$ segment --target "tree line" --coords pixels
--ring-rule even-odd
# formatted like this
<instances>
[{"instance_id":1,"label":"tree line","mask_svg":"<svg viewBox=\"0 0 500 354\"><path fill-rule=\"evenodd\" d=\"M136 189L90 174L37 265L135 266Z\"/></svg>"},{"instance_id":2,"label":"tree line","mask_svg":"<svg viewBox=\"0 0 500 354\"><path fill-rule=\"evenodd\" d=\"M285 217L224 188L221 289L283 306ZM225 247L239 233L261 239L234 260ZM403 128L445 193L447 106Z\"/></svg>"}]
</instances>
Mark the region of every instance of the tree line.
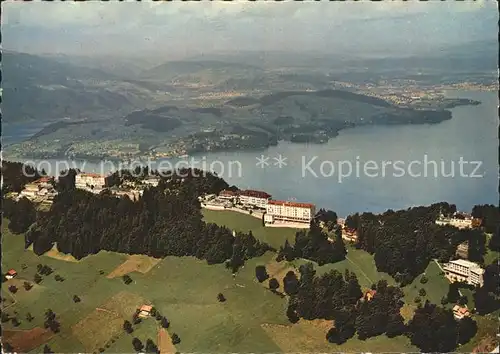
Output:
<instances>
[{"instance_id":1,"label":"tree line","mask_svg":"<svg viewBox=\"0 0 500 354\"><path fill-rule=\"evenodd\" d=\"M404 294L400 287L389 286L385 280L381 280L372 286L370 298L362 292L356 274L347 270L344 275L335 269L318 277L311 262L299 267L300 278L297 278L293 271L288 272L283 280L285 291L289 296L287 315L292 324L298 322L301 318L307 320L321 319L332 320L332 327L326 334L326 338L330 343L342 344L357 334L358 339L365 340L371 337L385 334L390 338L401 335L406 335L414 345L424 352L450 352L456 349L459 344L467 343L477 333L477 324L472 318L466 318L456 321L451 310L427 302L423 305L419 303L412 319L406 324L401 314L401 309L404 304ZM266 278L267 274L262 267L256 267L256 275L259 281Z\"/></svg>"},{"instance_id":2,"label":"tree line","mask_svg":"<svg viewBox=\"0 0 500 354\"><path fill-rule=\"evenodd\" d=\"M19 193L24 188L25 184L32 182L40 178L46 174L44 170L40 171L33 167L29 165L26 165L20 162L2 161L1 174L3 180L2 189L2 195L5 195L6 193L13 192Z\"/></svg>"},{"instance_id":3,"label":"tree line","mask_svg":"<svg viewBox=\"0 0 500 354\"><path fill-rule=\"evenodd\" d=\"M486 238L482 230L470 229L459 230L458 228L448 225L442 226L434 224L440 213L451 216L456 210L456 206L444 202L425 206L421 206L397 211L389 210L379 215L368 213L349 215L346 219L345 226L357 231L358 238L355 245L357 249L362 249L374 255L377 270L388 273L403 285L409 284L414 278L425 270L430 260L435 259L446 262L453 258L460 243L467 241L469 245L468 259L475 262L483 263L483 258L486 252Z\"/></svg>"},{"instance_id":4,"label":"tree line","mask_svg":"<svg viewBox=\"0 0 500 354\"><path fill-rule=\"evenodd\" d=\"M278 263L283 260L291 261L297 258L302 258L313 261L321 265L329 263L334 263L345 259L347 252L342 238L341 229L335 225L330 227L334 232L335 236L334 240L330 241L328 235L320 226L320 221L314 218L310 223L310 227L307 231L303 230L298 231L295 236L295 242L293 246L286 240L284 245L279 249L277 259ZM335 220L336 223L336 215Z\"/></svg>"},{"instance_id":5,"label":"tree line","mask_svg":"<svg viewBox=\"0 0 500 354\"><path fill-rule=\"evenodd\" d=\"M102 250L113 251L131 254L145 254L153 257L178 256L194 256L200 259L205 259L209 264L226 262L228 268L235 272L247 259L261 255L272 248L268 245L259 241L250 233L238 233L234 236L230 229L213 224L203 222L198 199L199 194L215 192L228 186L223 180L211 174L196 177L196 171L183 171L182 177L174 174L169 179L162 178L159 186L146 189L140 199L134 203L128 197L116 198L105 191L98 195L74 188L63 189L55 198L50 211L36 214L36 220L27 231L25 225L14 230L25 231L25 247L32 245L35 254L42 254L49 251L56 242L60 252L70 254L79 259ZM29 209L32 214L30 202L26 200L19 200L11 210ZM15 213L7 213L11 220L16 220Z\"/></svg>"}]
</instances>

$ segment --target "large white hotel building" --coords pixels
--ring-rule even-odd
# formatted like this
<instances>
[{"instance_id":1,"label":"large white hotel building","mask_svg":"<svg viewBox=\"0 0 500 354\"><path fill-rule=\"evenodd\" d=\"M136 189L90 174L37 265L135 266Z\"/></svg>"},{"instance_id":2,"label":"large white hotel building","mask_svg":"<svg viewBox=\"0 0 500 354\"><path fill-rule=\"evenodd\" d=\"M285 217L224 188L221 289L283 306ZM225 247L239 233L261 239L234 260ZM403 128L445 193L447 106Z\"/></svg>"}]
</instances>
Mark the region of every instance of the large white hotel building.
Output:
<instances>
[{"instance_id":1,"label":"large white hotel building","mask_svg":"<svg viewBox=\"0 0 500 354\"><path fill-rule=\"evenodd\" d=\"M305 203L301 203L285 201L281 201L269 200L267 204L266 210L266 214L264 216L264 223L273 223L277 221L299 223L309 223L315 215L315 207L313 204Z\"/></svg>"},{"instance_id":2,"label":"large white hotel building","mask_svg":"<svg viewBox=\"0 0 500 354\"><path fill-rule=\"evenodd\" d=\"M105 188L108 184L109 176L102 175L93 173L80 173L75 176L75 188L90 190L91 189L97 192Z\"/></svg>"},{"instance_id":3,"label":"large white hotel building","mask_svg":"<svg viewBox=\"0 0 500 354\"><path fill-rule=\"evenodd\" d=\"M483 286L483 276L484 270L477 264L467 260L460 259L456 260L453 260L443 266L448 279L453 282L457 281L462 282L466 282L475 286Z\"/></svg>"}]
</instances>

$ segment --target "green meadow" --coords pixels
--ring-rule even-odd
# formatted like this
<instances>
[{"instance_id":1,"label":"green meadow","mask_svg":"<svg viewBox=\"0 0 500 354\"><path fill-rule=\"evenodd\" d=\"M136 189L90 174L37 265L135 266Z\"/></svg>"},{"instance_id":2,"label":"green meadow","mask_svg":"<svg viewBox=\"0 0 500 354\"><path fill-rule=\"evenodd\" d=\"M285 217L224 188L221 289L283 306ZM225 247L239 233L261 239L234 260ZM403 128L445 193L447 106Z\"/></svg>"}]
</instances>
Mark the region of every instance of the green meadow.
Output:
<instances>
[{"instance_id":1,"label":"green meadow","mask_svg":"<svg viewBox=\"0 0 500 354\"><path fill-rule=\"evenodd\" d=\"M14 268L19 273L15 280L19 291L11 295L7 283L2 284L3 311L18 318L20 325L15 328L11 322L2 323L4 330L27 330L43 326L45 310L54 310L62 330L45 343L34 342L31 352L40 352L46 343L55 352L133 352L132 339L137 336L144 344L149 337L157 344L158 321L150 317L135 325L133 334L126 334L122 327L124 319L131 321L134 310L144 304L151 304L170 321L169 334L176 333L182 341L175 348L181 352L288 352L389 351L394 352L417 351L406 337L389 338L381 336L364 341L353 338L341 346L330 345L324 337L331 324L301 320L297 325L291 325L285 315L288 300L273 293L255 279L255 265L273 265L275 254L269 252L261 257L247 261L244 267L234 276L222 265L209 265L192 257L165 257L146 273L134 271L129 274L133 281L127 286L120 277L108 278L108 274L129 259L127 255L103 251L78 261L57 256L55 251L46 253L51 255L36 256L31 250L24 250L24 236L11 234L7 228L8 221L4 220L2 227L2 269ZM259 219L233 212L204 211L205 221L212 221L238 231L251 231L259 239L277 248L287 239L293 242L296 229L264 228ZM356 273L362 287L367 288L373 283L383 278L393 285L394 281L389 275L377 272L372 256L348 245L348 260L316 268L319 274L334 269L343 272L346 268ZM404 289L410 313L413 300L421 287L425 288L428 300L438 303L447 290L447 280L440 276L438 266L432 262L426 270L427 284L421 284L418 278ZM22 286L24 280L32 283L38 264L48 265L55 271L48 276L42 276L42 282L27 292ZM474 344L492 331L491 319L482 318L489 330L483 331L474 340ZM223 293L227 301L219 302L216 296ZM305 261L299 260L287 265L297 267ZM28 311L34 318L30 323L25 319ZM64 277L63 283L54 279L56 274ZM82 302L73 302L74 294L80 298Z\"/></svg>"}]
</instances>

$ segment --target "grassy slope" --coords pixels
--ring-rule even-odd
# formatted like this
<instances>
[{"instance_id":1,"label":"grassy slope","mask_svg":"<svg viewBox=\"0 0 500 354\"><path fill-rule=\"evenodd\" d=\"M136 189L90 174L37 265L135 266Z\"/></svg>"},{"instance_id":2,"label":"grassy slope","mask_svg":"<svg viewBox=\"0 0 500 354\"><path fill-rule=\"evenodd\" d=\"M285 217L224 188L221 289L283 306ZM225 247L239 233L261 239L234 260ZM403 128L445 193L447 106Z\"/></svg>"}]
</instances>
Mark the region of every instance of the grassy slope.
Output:
<instances>
[{"instance_id":1,"label":"grassy slope","mask_svg":"<svg viewBox=\"0 0 500 354\"><path fill-rule=\"evenodd\" d=\"M189 257L179 258L167 257L147 274L136 273L130 274L134 282L127 287L120 278L107 279L106 275L127 258L123 255L109 252L101 252L97 255L87 257L78 263L59 260L44 256L38 257L32 251L23 249L24 243L23 235L12 235L3 224L3 268L15 268L19 274L17 279L32 280L38 263L47 264L55 271L29 292L20 291L16 294L19 301L5 311L12 315L16 310L21 323L19 330L43 325L43 314L48 307L56 313L61 325L61 332L48 343L52 350L59 352L85 351L85 347L72 334L71 327L101 306L112 296L121 291L128 291L142 297L156 306L171 322L170 332L176 332L183 341L176 347L182 351L202 351L243 352L247 351L278 352L278 348L260 326L261 322L286 324L285 301L265 289L254 280L254 268L257 263L266 263L272 255L266 255L257 260L250 261L235 278L221 265L209 266L205 262ZM128 335L121 331L119 336L108 350L115 352L132 352L131 341L134 335L144 342L151 337L156 343L156 324L154 320L148 319L136 327L135 334ZM228 301L222 304L217 301L218 292L223 292ZM63 283L54 281L55 273L67 278ZM36 318L30 323L25 320L28 311ZM76 294L83 300L77 304L73 303L72 298ZM27 265L27 270L20 269L23 263ZM10 321L3 328L12 328ZM104 275L99 274L99 270L104 270ZM1 289L6 294L6 286Z\"/></svg>"},{"instance_id":2,"label":"grassy slope","mask_svg":"<svg viewBox=\"0 0 500 354\"><path fill-rule=\"evenodd\" d=\"M182 342L175 347L182 352L278 352L284 349L283 341L296 336L303 337L294 341L298 346L294 351L416 351L405 337L390 339L383 336L363 341L354 338L339 347L331 345L324 340L325 331L294 326L288 326L279 333L274 335L263 329L262 324L289 325L285 315L287 300L273 294L255 280L255 265L270 263L274 255L269 253L257 259L250 260L238 273L235 278L221 265L208 266L205 262L189 257L166 257L147 274L132 273L133 284L126 286L120 278L107 279L106 275L126 259L125 255L103 251L96 255L87 257L79 262L68 262L44 256L37 257L32 251L23 249L24 241L22 235L12 235L3 223L3 268L15 268L19 273L18 278L32 280L38 263L48 264L56 271L29 292L17 293L18 302L5 311L12 314L15 309L21 322L21 330L43 325L43 312L50 307L56 312L61 323L62 332L48 343L55 352L81 352L86 349L72 334L71 327L101 306L112 296L122 291L127 291L139 296L152 303L171 323L169 333L178 333ZM345 267L356 272L362 286L366 287L380 279L386 279L393 285L392 277L377 272L371 256L365 252L349 247L349 260L317 268L320 273L334 268L344 272ZM239 219L241 231L253 230L255 236L261 239L273 237L280 238L278 245L288 237L293 240L294 231L290 229L263 229L258 219L237 213L231 213L231 218L227 218L227 212L220 212L226 222L219 221L220 225L230 223L236 228ZM156 321L148 319L135 327L135 332L131 336L122 331L106 352L132 352L132 337L138 337L144 343L149 337L156 342ZM434 269L432 262L426 272L429 282L423 286L416 278L417 289L413 289L413 284L406 287L407 296L412 302L416 291L424 286L432 302L439 302L442 290L440 283L439 270ZM491 319L480 317L481 329L474 343L491 330ZM25 316L29 310L36 318L31 324L26 321ZM216 296L221 291L228 300L224 303L219 303ZM54 281L54 274L59 274L67 279L63 283ZM75 305L71 299L74 294L79 295L83 302ZM210 219L214 221L218 215L211 212ZM23 262L29 267L25 270L20 269ZM99 270L104 270L104 275L99 274ZM9 322L4 328L12 327Z\"/></svg>"},{"instance_id":3,"label":"grassy slope","mask_svg":"<svg viewBox=\"0 0 500 354\"><path fill-rule=\"evenodd\" d=\"M295 234L297 230L292 228L284 228L264 227L260 219L247 215L233 211L221 211L202 209L203 216L205 221L215 223L219 225L224 225L233 230L237 231L246 232L251 231L255 237L277 249L284 244L286 239L293 244L295 239Z\"/></svg>"}]
</instances>

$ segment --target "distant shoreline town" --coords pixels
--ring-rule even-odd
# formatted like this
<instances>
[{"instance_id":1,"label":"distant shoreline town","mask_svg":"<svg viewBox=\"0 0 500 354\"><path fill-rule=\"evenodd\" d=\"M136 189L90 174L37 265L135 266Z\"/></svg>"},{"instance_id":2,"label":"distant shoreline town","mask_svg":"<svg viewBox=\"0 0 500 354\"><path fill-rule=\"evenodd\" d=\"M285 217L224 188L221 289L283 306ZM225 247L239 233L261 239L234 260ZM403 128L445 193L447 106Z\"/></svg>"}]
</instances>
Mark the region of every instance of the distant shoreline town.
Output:
<instances>
[{"instance_id":1,"label":"distant shoreline town","mask_svg":"<svg viewBox=\"0 0 500 354\"><path fill-rule=\"evenodd\" d=\"M379 104L391 109L385 113L381 112L373 117L358 114L344 121L332 121L325 125L281 115L274 111L267 112L268 103L254 112L258 104L243 105L230 102L251 98L243 96L239 96L219 107L206 108L210 111L199 113L202 108L184 107L175 108L196 117L201 114L215 114L216 122L190 129L189 133L180 132L175 139L161 142L156 138L150 141L139 138L142 142L133 139L109 138L95 140L91 134L81 141L70 139L72 128L85 130L101 124L100 120L86 119L65 119L50 123L26 140L7 146L5 153L11 158L33 158L38 159L57 158L82 159L94 161L129 161L133 160L181 158L195 154L222 151L245 151L262 149L276 145L280 139L294 143L309 143L322 144L337 136L342 129L369 124L409 124L436 123L452 118L448 109L466 105L478 105L482 102L466 98L447 98L444 94L445 89L473 89L485 91L492 91L493 86L462 83L454 85L424 86L418 85L410 80L405 87L383 81L377 84L351 85L339 82L340 88L356 90L356 95L348 91L328 90L285 92L270 93L260 99L281 100L280 95L284 97L293 94L300 98L312 96L325 97L332 92L355 95L345 102L357 100L363 105L363 100L379 100L371 103L380 110ZM267 125L260 125L257 130L233 124L230 116L222 116L225 107L236 115L243 109L250 109L252 113L270 120ZM154 116L156 120L174 119L168 115L164 117L156 113L161 107L156 110L146 110L134 112L128 115L137 115ZM404 117L411 111L413 117ZM166 131L175 132L175 128Z\"/></svg>"}]
</instances>

